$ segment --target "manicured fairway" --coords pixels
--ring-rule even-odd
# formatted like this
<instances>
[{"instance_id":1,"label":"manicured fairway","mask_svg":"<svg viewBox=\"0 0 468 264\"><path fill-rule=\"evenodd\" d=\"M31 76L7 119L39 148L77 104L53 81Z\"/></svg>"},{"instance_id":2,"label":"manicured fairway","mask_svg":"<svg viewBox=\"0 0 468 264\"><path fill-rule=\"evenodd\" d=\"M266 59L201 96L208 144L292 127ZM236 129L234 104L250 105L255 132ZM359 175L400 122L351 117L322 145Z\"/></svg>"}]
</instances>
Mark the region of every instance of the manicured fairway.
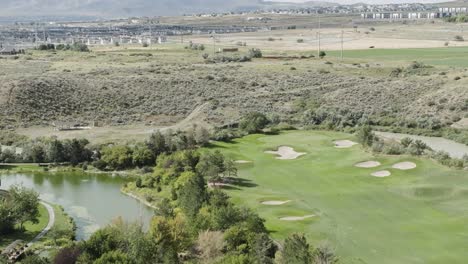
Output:
<instances>
[{"instance_id":1,"label":"manicured fairway","mask_svg":"<svg viewBox=\"0 0 468 264\"><path fill-rule=\"evenodd\" d=\"M234 201L256 209L264 219L274 238L283 238L288 234L294 232L305 232L314 245L326 239L336 247L338 253L344 263L465 263L468 258L468 172L451 170L426 159L419 159L406 156L392 157L382 156L374 157L357 145L347 149L338 149L334 147L333 140L353 139L351 135L331 132L293 131L276 136L255 135L236 140L232 143L216 143L221 151L237 160L252 161L252 163L239 164L239 177L245 179L239 184L227 188ZM308 153L294 160L279 160L273 155L264 153L265 150L277 149L278 146L289 146L300 152ZM405 171L393 169L392 164L409 160L417 164L417 169ZM376 168L359 168L352 166L359 162L372 160L379 161L382 165ZM281 217L317 215L301 221L280 221ZM370 176L372 172L387 170L393 174L389 177L381 178ZM262 201L291 201L282 205L262 205Z\"/></svg>"},{"instance_id":2,"label":"manicured fairway","mask_svg":"<svg viewBox=\"0 0 468 264\"><path fill-rule=\"evenodd\" d=\"M432 65L440 65L460 67L468 67L468 47L445 47L443 48L424 48L402 49L377 49L355 50L349 50L344 52L344 57L347 59L351 58L354 59L361 59L365 61L370 61L374 60L380 62L402 62L407 63L411 61L417 61ZM340 51L330 51L326 53L333 57L340 57Z\"/></svg>"}]
</instances>

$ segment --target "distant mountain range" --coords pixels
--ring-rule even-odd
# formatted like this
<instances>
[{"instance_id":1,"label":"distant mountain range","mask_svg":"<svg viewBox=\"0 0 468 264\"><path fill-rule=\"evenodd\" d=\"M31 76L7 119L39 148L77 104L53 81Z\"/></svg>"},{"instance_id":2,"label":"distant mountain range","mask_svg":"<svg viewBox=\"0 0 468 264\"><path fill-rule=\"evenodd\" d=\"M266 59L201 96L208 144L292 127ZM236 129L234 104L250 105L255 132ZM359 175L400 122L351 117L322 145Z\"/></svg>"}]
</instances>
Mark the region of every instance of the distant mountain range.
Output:
<instances>
[{"instance_id":1,"label":"distant mountain range","mask_svg":"<svg viewBox=\"0 0 468 264\"><path fill-rule=\"evenodd\" d=\"M145 16L174 15L211 12L220 12L244 10L244 11L262 8L310 6L328 6L337 4L324 1L310 1L298 4L297 0L290 0L290 3L284 0L278 0L278 2L259 0L0 0L0 16L92 16L109 18L114 17ZM348 4L357 1L351 0L329 0L332 1L341 1ZM404 2L404 0L392 0L396 2Z\"/></svg>"}]
</instances>

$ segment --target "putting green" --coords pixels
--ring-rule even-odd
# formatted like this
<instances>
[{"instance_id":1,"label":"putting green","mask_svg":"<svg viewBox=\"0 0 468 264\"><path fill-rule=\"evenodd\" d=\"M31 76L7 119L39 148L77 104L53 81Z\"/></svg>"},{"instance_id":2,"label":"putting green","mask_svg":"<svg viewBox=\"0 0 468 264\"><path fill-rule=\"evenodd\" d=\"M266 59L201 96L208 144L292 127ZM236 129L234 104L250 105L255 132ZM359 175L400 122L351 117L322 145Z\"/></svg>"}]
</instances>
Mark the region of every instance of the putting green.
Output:
<instances>
[{"instance_id":1,"label":"putting green","mask_svg":"<svg viewBox=\"0 0 468 264\"><path fill-rule=\"evenodd\" d=\"M360 145L345 149L334 148L334 140L353 139L352 135L332 132L294 131L275 136L253 135L236 140L232 143L215 143L217 148L235 160L249 160L253 163L238 164L241 181L237 184L226 188L235 202L255 209L263 217L274 238L280 239L294 232L304 232L314 245L324 240L328 240L335 246L343 263L465 263L468 257L468 172L448 169L430 160L406 156L375 156L364 151ZM308 153L294 160L279 160L263 151L274 149L280 146L291 146L298 152ZM372 160L382 163L377 170L389 170L392 176L382 178L369 176L376 168L357 168L356 163ZM401 162L413 162L418 166L414 169L405 171L393 169L392 165ZM291 202L276 206L262 205L263 201L287 201ZM301 217L309 215L315 216L297 221L280 221L285 217Z\"/></svg>"}]
</instances>

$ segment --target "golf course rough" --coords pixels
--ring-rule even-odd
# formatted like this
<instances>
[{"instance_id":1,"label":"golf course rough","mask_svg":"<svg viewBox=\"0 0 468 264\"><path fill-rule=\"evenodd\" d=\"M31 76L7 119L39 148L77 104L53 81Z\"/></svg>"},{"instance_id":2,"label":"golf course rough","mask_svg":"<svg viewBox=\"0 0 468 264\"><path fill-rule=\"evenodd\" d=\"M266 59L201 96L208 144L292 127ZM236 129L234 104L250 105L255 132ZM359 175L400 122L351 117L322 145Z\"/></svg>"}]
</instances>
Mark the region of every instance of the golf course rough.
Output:
<instances>
[{"instance_id":1,"label":"golf course rough","mask_svg":"<svg viewBox=\"0 0 468 264\"><path fill-rule=\"evenodd\" d=\"M252 135L235 140L231 143L214 142L220 151L231 158L253 161L248 167L239 163L238 177L251 181L251 185L227 190L235 203L249 207L255 210L264 218L273 238L280 240L295 232L305 233L312 245L317 245L326 239L335 247L342 263L378 263L382 264L405 263L465 263L468 258L468 230L466 208L468 208L468 176L466 171L453 170L428 159L406 156L374 156L358 145L344 151L329 143L339 139L354 141L353 136L349 134L323 131L291 131L276 135ZM284 162L264 153L265 150L274 150L287 143L290 148L309 154ZM380 169L372 170L355 167L359 162L377 160L381 163ZM416 164L411 170L393 169L392 165L408 162ZM386 177L383 182L370 174L386 170L391 172L391 177ZM294 201L282 205L268 206L261 203L265 201L287 201ZM451 190L455 185L459 191L449 192L438 190ZM301 221L297 217L316 215Z\"/></svg>"}]
</instances>

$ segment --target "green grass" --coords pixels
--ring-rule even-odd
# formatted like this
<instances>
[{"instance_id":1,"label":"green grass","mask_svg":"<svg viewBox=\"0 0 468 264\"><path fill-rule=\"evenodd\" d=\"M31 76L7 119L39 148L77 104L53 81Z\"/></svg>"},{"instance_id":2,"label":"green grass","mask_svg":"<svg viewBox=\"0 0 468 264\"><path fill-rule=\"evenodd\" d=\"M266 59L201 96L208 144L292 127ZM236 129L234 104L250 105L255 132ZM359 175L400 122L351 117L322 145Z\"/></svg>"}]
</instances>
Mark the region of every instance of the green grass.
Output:
<instances>
[{"instance_id":1,"label":"green grass","mask_svg":"<svg viewBox=\"0 0 468 264\"><path fill-rule=\"evenodd\" d=\"M235 159L253 161L253 164L240 164L238 176L244 180L242 184L227 189L235 202L255 209L266 220L266 224L275 239L282 239L292 232L304 232L314 246L327 239L336 247L343 263L464 263L468 257L466 246L468 242L467 208L468 204L468 176L466 171L456 171L442 166L430 160L406 156L375 156L365 151L358 145L348 149L335 149L332 142L337 139L352 139L352 135L330 132L294 131L275 136L254 135L236 140L232 143L215 143L221 151ZM292 146L297 151L308 154L295 160L279 160L263 151L282 145ZM415 169L408 171L397 171L390 167L400 161L413 161L419 166ZM372 169L355 168L353 164L369 160L376 160L382 163L380 167ZM317 217L298 222L280 222L279 217L290 216L301 216L315 214ZM260 205L262 200L293 200L283 206L270 206ZM370 176L373 171L389 169L393 176L386 178L377 178Z\"/></svg>"},{"instance_id":2,"label":"green grass","mask_svg":"<svg viewBox=\"0 0 468 264\"><path fill-rule=\"evenodd\" d=\"M22 240L26 243L30 242L35 237L46 227L49 220L49 216L47 211L45 207L41 204L39 207L40 216L39 219L39 223L35 224L28 222L24 224L25 232L17 231L11 234L5 235L0 237L0 250L4 248L16 240ZM66 214L60 206L56 205L52 205L54 209L55 215L55 223L52 230L56 229L62 231L73 231L74 227L70 217ZM38 243L46 242L51 239L50 232L44 236ZM34 247L37 248L37 245Z\"/></svg>"},{"instance_id":3,"label":"green grass","mask_svg":"<svg viewBox=\"0 0 468 264\"><path fill-rule=\"evenodd\" d=\"M355 50L348 50L344 52L345 59L359 59L363 61L376 61L380 63L391 62L401 62L407 63L413 61L419 61L427 64L445 66L468 67L468 47L446 47L444 48L422 48L400 49L377 49ZM327 51L327 55L333 57L340 57L340 51Z\"/></svg>"},{"instance_id":4,"label":"green grass","mask_svg":"<svg viewBox=\"0 0 468 264\"><path fill-rule=\"evenodd\" d=\"M39 210L39 216L38 220L40 221L36 224L30 222L26 222L24 225L25 232L19 231L15 231L14 233L6 235L2 235L0 238L0 249L5 247L16 240L22 240L26 243L30 242L33 238L39 234L47 225L49 218L48 212L44 206L40 203Z\"/></svg>"},{"instance_id":5,"label":"green grass","mask_svg":"<svg viewBox=\"0 0 468 264\"><path fill-rule=\"evenodd\" d=\"M6 164L4 165L0 165L0 174L2 171L5 172L43 172L44 170L44 168L36 164L16 164L12 165Z\"/></svg>"}]
</instances>

